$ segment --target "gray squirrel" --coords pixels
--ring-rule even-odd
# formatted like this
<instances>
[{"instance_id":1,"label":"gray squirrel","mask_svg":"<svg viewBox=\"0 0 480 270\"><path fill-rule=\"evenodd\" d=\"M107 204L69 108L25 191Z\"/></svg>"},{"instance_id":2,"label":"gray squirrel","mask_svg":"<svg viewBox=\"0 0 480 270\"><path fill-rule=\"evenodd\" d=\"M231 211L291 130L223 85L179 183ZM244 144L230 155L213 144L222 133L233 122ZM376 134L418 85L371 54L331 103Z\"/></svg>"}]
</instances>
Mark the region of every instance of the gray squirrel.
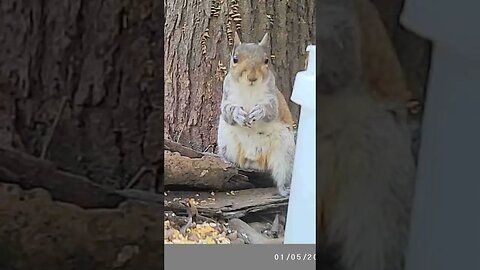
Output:
<instances>
[{"instance_id":1,"label":"gray squirrel","mask_svg":"<svg viewBox=\"0 0 480 270\"><path fill-rule=\"evenodd\" d=\"M295 150L294 122L285 98L276 86L274 74L270 67L269 40L269 33L265 34L260 43L242 43L237 33L235 32L234 47L232 51L229 70L224 80L217 140L220 157L236 165L241 168L267 172L271 174L281 196L288 196L292 173Z\"/></svg>"}]
</instances>

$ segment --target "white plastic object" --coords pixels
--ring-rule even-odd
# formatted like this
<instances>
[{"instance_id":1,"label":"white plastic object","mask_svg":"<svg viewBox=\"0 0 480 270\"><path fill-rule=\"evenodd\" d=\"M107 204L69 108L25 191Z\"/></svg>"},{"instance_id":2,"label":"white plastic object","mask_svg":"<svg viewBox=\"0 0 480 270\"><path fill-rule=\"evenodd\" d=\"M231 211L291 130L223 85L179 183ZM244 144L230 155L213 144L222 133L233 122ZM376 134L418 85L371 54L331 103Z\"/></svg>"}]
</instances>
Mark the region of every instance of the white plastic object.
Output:
<instances>
[{"instance_id":1,"label":"white plastic object","mask_svg":"<svg viewBox=\"0 0 480 270\"><path fill-rule=\"evenodd\" d=\"M416 33L437 43L469 58L480 58L480 33L479 31L480 19L479 15L480 5L479 1L473 0L405 0L404 7L400 19L402 24Z\"/></svg>"},{"instance_id":2,"label":"white plastic object","mask_svg":"<svg viewBox=\"0 0 480 270\"><path fill-rule=\"evenodd\" d=\"M425 270L480 269L480 157L480 40L478 8L473 6L476 1L457 1L407 0L401 19L402 23L415 32L432 40L433 44L432 61L423 118L422 136L410 233L405 270Z\"/></svg>"},{"instance_id":3,"label":"white plastic object","mask_svg":"<svg viewBox=\"0 0 480 270\"><path fill-rule=\"evenodd\" d=\"M295 78L291 100L301 106L300 116L297 133L297 142L288 208L286 223L284 242L286 244L316 244L316 134L316 73L315 69L316 59L316 48L313 44L306 48L309 53L308 65L306 70L298 72Z\"/></svg>"}]
</instances>

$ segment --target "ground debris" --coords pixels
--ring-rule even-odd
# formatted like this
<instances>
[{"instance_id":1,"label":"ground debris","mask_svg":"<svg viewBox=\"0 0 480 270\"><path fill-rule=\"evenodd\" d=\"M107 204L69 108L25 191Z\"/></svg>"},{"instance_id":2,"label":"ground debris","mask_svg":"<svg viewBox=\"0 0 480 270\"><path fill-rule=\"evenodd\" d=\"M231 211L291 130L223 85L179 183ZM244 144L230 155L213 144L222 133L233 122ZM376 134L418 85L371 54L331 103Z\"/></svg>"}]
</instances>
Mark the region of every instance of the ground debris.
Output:
<instances>
[{"instance_id":1,"label":"ground debris","mask_svg":"<svg viewBox=\"0 0 480 270\"><path fill-rule=\"evenodd\" d=\"M180 225L171 220L164 220L164 231L165 229L164 240L164 244L230 244L238 239L237 233L227 228L224 224L209 222L205 222L198 224L193 223L188 229L187 227L185 235L181 233Z\"/></svg>"}]
</instances>

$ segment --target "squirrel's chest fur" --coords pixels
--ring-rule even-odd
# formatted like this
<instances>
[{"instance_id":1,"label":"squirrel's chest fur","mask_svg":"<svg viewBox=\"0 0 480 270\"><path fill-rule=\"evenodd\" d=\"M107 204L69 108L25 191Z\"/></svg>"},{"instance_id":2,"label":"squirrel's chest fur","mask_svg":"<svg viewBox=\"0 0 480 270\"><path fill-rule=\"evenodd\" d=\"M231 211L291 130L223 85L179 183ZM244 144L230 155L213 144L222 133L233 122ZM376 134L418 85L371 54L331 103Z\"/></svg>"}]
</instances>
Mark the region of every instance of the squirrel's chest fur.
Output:
<instances>
[{"instance_id":1,"label":"squirrel's chest fur","mask_svg":"<svg viewBox=\"0 0 480 270\"><path fill-rule=\"evenodd\" d=\"M273 121L267 122L261 121L254 123L249 127L234 125L230 125L221 119L219 125L219 140L222 145L229 146L223 151L228 151L225 155L237 160L241 157L248 161L249 160L255 161L263 160L267 161L272 151L277 148L282 142L282 136L287 131L287 127L279 121ZM229 87L229 99L235 100L235 103L243 107L245 111L249 112L257 104L268 102L268 91L267 86L263 85L253 86L248 86L237 83L230 82Z\"/></svg>"},{"instance_id":2,"label":"squirrel's chest fur","mask_svg":"<svg viewBox=\"0 0 480 270\"><path fill-rule=\"evenodd\" d=\"M246 112L248 112L257 104L266 102L268 97L267 98L268 89L266 85L260 85L250 86L242 85L241 83L237 83L230 81L229 84L230 89L229 93L231 100L235 100L237 104L243 107Z\"/></svg>"},{"instance_id":3,"label":"squirrel's chest fur","mask_svg":"<svg viewBox=\"0 0 480 270\"><path fill-rule=\"evenodd\" d=\"M261 85L249 86L230 81L229 84L231 99L236 101L238 105L242 106L245 111L249 112L255 105L268 102L269 95L269 90L267 85ZM248 138L254 138L260 140L272 140L272 133L277 133L279 128L284 128L280 122L275 120L270 122L265 122L261 121L256 123L253 123L251 127L231 126L232 131L236 132L240 136L244 136Z\"/></svg>"}]
</instances>

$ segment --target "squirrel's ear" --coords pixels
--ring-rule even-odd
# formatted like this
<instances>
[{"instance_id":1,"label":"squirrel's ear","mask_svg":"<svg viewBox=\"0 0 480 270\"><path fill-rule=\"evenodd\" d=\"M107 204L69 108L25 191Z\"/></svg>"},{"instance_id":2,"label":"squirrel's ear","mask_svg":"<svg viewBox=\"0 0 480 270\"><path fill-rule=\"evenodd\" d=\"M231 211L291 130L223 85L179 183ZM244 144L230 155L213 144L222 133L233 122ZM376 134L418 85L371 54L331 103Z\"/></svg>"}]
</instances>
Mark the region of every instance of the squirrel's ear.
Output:
<instances>
[{"instance_id":1,"label":"squirrel's ear","mask_svg":"<svg viewBox=\"0 0 480 270\"><path fill-rule=\"evenodd\" d=\"M241 41L239 36L236 30L234 33L234 47L235 47L241 44Z\"/></svg>"},{"instance_id":2,"label":"squirrel's ear","mask_svg":"<svg viewBox=\"0 0 480 270\"><path fill-rule=\"evenodd\" d=\"M262 39L259 44L261 46L265 48L269 48L270 44L270 37L269 32L267 32Z\"/></svg>"}]
</instances>

